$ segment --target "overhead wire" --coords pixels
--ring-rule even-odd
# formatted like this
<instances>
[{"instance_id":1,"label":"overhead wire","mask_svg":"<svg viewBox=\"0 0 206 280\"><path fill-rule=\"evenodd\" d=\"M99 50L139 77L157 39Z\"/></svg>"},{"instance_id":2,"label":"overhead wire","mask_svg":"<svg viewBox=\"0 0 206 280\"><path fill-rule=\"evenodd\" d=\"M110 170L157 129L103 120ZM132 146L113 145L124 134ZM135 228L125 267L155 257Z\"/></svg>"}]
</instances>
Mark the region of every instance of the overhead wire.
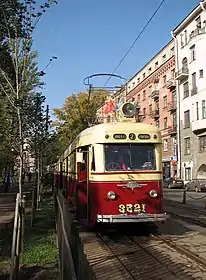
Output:
<instances>
[{"instance_id":1,"label":"overhead wire","mask_svg":"<svg viewBox=\"0 0 206 280\"><path fill-rule=\"evenodd\" d=\"M141 31L135 39L131 45L128 50L124 55L113 71L112 74L114 74L119 67L127 56L134 46L140 37L144 32L149 24L157 13L165 1L166 0L162 0L155 10L152 15L149 19L144 26ZM104 86L105 87L108 83L110 80L112 76L110 76L107 80Z\"/></svg>"}]
</instances>

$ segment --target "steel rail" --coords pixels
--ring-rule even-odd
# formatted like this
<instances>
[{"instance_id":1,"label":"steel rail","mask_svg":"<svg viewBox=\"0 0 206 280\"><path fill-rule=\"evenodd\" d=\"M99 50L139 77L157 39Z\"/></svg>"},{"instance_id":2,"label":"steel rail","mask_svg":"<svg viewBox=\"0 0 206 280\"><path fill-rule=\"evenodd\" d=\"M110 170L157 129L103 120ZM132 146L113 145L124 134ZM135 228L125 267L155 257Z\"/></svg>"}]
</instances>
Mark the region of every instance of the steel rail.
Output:
<instances>
[{"instance_id":1,"label":"steel rail","mask_svg":"<svg viewBox=\"0 0 206 280\"><path fill-rule=\"evenodd\" d=\"M135 275L131 272L120 258L121 255L125 255L120 253L121 254L119 254L115 252L116 251L112 249L110 245L106 242L100 233L98 233L96 234L99 239L103 242L112 253L118 261L126 271L132 278L133 279L137 280L135 279L137 279ZM127 252L127 253L124 254L126 255L130 253L131 252Z\"/></svg>"},{"instance_id":2,"label":"steel rail","mask_svg":"<svg viewBox=\"0 0 206 280\"><path fill-rule=\"evenodd\" d=\"M202 265L203 267L203 269L200 265L199 267L204 273L206 270L206 260L197 255L193 252L187 248L186 250L184 247L177 244L175 242L168 238L161 235L159 235L155 234L155 239L162 241L181 254L184 255L189 258L193 261L194 261L198 264Z\"/></svg>"}]
</instances>

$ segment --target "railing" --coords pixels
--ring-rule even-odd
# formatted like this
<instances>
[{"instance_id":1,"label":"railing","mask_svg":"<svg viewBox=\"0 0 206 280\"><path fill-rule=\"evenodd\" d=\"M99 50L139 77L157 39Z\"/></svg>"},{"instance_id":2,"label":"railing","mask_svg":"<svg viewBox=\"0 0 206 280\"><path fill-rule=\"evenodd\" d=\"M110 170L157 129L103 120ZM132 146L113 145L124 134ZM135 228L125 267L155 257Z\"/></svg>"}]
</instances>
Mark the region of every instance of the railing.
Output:
<instances>
[{"instance_id":1,"label":"railing","mask_svg":"<svg viewBox=\"0 0 206 280\"><path fill-rule=\"evenodd\" d=\"M65 199L61 191L56 189L54 191L54 198L56 218L56 224L57 238L59 253L60 276L60 280L85 280L83 279L94 280L95 277L89 264L85 254L84 253L83 245L77 228L73 220L70 211L69 213L69 208L68 203Z\"/></svg>"},{"instance_id":2,"label":"railing","mask_svg":"<svg viewBox=\"0 0 206 280\"><path fill-rule=\"evenodd\" d=\"M189 69L187 67L183 67L183 68L179 70L179 71L175 73L175 78L177 78L181 76L188 76L189 74Z\"/></svg>"},{"instance_id":3,"label":"railing","mask_svg":"<svg viewBox=\"0 0 206 280\"><path fill-rule=\"evenodd\" d=\"M157 110L152 111L152 117L154 118L158 118L159 116L159 109L155 109Z\"/></svg>"},{"instance_id":4,"label":"railing","mask_svg":"<svg viewBox=\"0 0 206 280\"><path fill-rule=\"evenodd\" d=\"M173 102L168 103L168 111L176 110L177 108L177 102L175 101L171 101Z\"/></svg>"},{"instance_id":5,"label":"railing","mask_svg":"<svg viewBox=\"0 0 206 280\"><path fill-rule=\"evenodd\" d=\"M16 197L15 214L14 218L13 235L12 243L11 260L10 275L9 280L16 280L18 277L19 270L20 256L23 250L23 244L24 228L25 208L25 204L24 195L22 200L20 196L19 192Z\"/></svg>"},{"instance_id":6,"label":"railing","mask_svg":"<svg viewBox=\"0 0 206 280\"><path fill-rule=\"evenodd\" d=\"M169 134L177 133L177 125L172 125L174 126L169 127Z\"/></svg>"},{"instance_id":7,"label":"railing","mask_svg":"<svg viewBox=\"0 0 206 280\"><path fill-rule=\"evenodd\" d=\"M199 35L204 34L206 31L206 30L205 26L201 28L197 28L190 33L189 38L190 40L195 37Z\"/></svg>"},{"instance_id":8,"label":"railing","mask_svg":"<svg viewBox=\"0 0 206 280\"><path fill-rule=\"evenodd\" d=\"M167 80L166 85L167 88L171 88L176 86L176 82L174 78L170 78L172 79Z\"/></svg>"},{"instance_id":9,"label":"railing","mask_svg":"<svg viewBox=\"0 0 206 280\"><path fill-rule=\"evenodd\" d=\"M151 98L153 99L155 99L159 98L159 89L155 88L157 89L153 89L151 93Z\"/></svg>"}]
</instances>

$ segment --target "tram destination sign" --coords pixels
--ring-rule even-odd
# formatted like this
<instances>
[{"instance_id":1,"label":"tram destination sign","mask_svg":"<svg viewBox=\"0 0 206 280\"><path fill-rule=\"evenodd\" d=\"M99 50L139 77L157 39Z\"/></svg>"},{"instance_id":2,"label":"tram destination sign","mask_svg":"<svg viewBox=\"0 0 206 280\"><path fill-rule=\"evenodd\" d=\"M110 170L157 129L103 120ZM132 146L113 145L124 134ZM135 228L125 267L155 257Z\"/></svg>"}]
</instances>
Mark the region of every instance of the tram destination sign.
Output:
<instances>
[{"instance_id":1,"label":"tram destination sign","mask_svg":"<svg viewBox=\"0 0 206 280\"><path fill-rule=\"evenodd\" d=\"M118 140L125 139L127 138L126 134L115 134L114 133L113 138Z\"/></svg>"},{"instance_id":2,"label":"tram destination sign","mask_svg":"<svg viewBox=\"0 0 206 280\"><path fill-rule=\"evenodd\" d=\"M138 138L142 140L142 139L146 139L144 140L149 139L150 139L150 135L148 134L140 134L139 133Z\"/></svg>"}]
</instances>

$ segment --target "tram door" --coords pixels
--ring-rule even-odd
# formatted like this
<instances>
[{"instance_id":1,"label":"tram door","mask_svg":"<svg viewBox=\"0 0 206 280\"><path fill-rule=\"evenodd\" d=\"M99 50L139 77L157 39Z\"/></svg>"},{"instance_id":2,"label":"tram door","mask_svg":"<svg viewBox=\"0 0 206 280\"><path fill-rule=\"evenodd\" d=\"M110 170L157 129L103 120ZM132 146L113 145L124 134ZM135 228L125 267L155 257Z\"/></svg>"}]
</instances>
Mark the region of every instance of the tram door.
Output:
<instances>
[{"instance_id":1,"label":"tram door","mask_svg":"<svg viewBox=\"0 0 206 280\"><path fill-rule=\"evenodd\" d=\"M88 197L89 190L88 192L89 184L89 149L88 147L84 147L84 149L81 149L80 152L77 152L77 180L76 197L77 195L77 218L86 222L89 222L89 195Z\"/></svg>"}]
</instances>

